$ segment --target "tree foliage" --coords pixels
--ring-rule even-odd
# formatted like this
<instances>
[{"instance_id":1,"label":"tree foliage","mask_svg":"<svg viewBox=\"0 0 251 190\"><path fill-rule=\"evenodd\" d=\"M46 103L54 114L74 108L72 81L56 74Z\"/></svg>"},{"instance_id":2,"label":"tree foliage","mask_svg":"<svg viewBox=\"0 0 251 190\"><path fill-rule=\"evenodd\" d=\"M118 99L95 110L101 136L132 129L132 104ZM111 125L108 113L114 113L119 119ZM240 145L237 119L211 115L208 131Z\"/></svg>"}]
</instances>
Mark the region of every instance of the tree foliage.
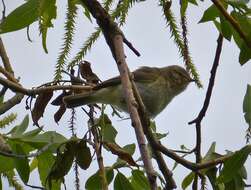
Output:
<instances>
[{"instance_id":1,"label":"tree foliage","mask_svg":"<svg viewBox=\"0 0 251 190\"><path fill-rule=\"evenodd\" d=\"M1 41L1 56L4 64L0 68L1 99L0 106L1 113L11 109L20 102L17 98L20 94L28 96L26 103L27 110L31 110L33 123L38 128L27 130L30 123L27 115L20 124L13 126L17 115L12 113L3 115L0 121L0 130L9 129L9 132L0 132L0 189L2 189L2 179L7 178L9 185L17 189L24 189L23 184L32 188L61 189L62 185L67 182L67 175L75 163L74 171L76 178L76 189L80 188L78 172L78 167L86 171L96 158L99 168L97 172L90 175L85 184L85 188L89 190L107 189L112 186L114 190L129 189L141 190L154 189L154 184L150 179L145 165L142 165L142 157L135 158L136 143L130 143L122 147L117 142L117 131L109 117L105 112L106 105L90 105L88 111L82 107L88 120L86 127L86 134L81 138L74 132L76 114L74 109L71 110L71 116L69 126L73 136L69 139L54 131L44 131L39 122L50 103L59 107L53 118L57 124L67 110L62 101L64 96L76 93L98 83L99 79L91 69L90 63L84 60L86 54L90 51L102 32L105 36L106 40L112 51L112 46L107 37L114 34L108 34L106 29L97 15L101 14L98 9L87 0L68 0L62 44L55 67L54 81L45 84L33 89L26 89L20 84L11 68L4 46ZM169 157L176 162L173 168L173 173L179 163L190 170L180 186L184 189L191 187L195 190L198 189L198 181L201 181L200 188L205 189L207 179L214 190L241 190L248 186L247 181L247 176L251 172L245 169L245 164L251 152L251 146L249 142L251 135L251 88L248 83L246 94L243 101L244 118L248 125L246 135L247 145L240 149L232 152L222 153L216 152L216 145L214 141L205 156L201 154L201 140L197 139L196 148L190 150L183 146L176 152L157 143L168 134L158 133L154 122L147 123L141 118L142 123L148 127L148 131L144 131L148 141L148 150L151 154L150 159L156 159L159 166L166 166L165 170L159 169L154 175L157 179L158 189L174 189L176 185L171 183L172 179L171 170L167 167L162 155ZM240 65L246 64L251 58L251 9L249 5L249 0L212 0L211 4L205 11L198 24L209 22L218 30L219 36L215 62L211 72L211 77L202 111L192 123L196 123L197 138L200 136L200 125L209 104L220 54L223 38L237 45L240 51L239 56ZM56 4L62 2L54 0L28 0L7 15L3 15L0 25L0 34L12 32L28 27L34 23L38 23L38 30L41 35L42 44L45 54L49 52L46 42L47 32L53 25L59 11ZM195 80L198 87L202 87L199 75L190 53L187 35L187 22L188 18L186 12L190 6L199 6L204 3L198 0L180 0L180 18L175 18L173 11L173 5L171 1L165 0L159 0L158 4L166 22L166 27L169 28L171 38L174 42L187 70ZM146 3L141 0L103 0L101 10L108 15L109 24L117 23L113 30L123 37L123 42L135 52L137 51L117 28L125 24L130 9L137 4ZM75 20L79 13L77 9L82 11L91 24L95 19L98 25L88 38L83 40L83 45L73 59L68 60L74 43L74 33L77 29ZM118 157L116 161L110 166L104 166L103 158L101 150L105 150ZM28 183L34 169L38 171L42 187L33 186ZM17 94L9 100L5 93L8 88ZM185 159L186 156L195 153L196 159L194 163ZM56 90L62 90L61 94L55 98L52 93ZM68 73L70 80L62 79L62 73ZM113 107L113 115L120 117L119 111ZM123 168L129 168L131 173L123 173ZM4 9L2 14L5 14L5 5L3 0ZM77 67L79 74L73 71ZM93 1L98 5L98 1Z\"/></svg>"}]
</instances>

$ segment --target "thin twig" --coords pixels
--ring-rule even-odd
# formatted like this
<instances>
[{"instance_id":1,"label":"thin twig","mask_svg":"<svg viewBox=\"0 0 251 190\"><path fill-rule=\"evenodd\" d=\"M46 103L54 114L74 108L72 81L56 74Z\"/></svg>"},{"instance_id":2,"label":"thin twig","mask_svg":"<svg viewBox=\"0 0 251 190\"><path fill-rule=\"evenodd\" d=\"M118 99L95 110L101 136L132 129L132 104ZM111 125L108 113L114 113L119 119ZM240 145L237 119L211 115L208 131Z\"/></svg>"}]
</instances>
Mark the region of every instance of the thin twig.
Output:
<instances>
[{"instance_id":1,"label":"thin twig","mask_svg":"<svg viewBox=\"0 0 251 190\"><path fill-rule=\"evenodd\" d=\"M95 152L97 156L97 160L99 168L100 175L102 180L102 190L108 190L108 185L106 177L106 173L103 160L102 153L102 145L99 138L98 132L96 127L92 127L94 126L94 114L93 116L94 111L94 107L92 106L90 106L90 110L88 114L90 118L89 120L91 131L93 135L94 139L94 145Z\"/></svg>"},{"instance_id":2,"label":"thin twig","mask_svg":"<svg viewBox=\"0 0 251 190\"><path fill-rule=\"evenodd\" d=\"M178 163L191 170L195 172L196 172L199 170L214 166L222 163L228 159L231 157L228 155L223 156L219 158L209 161L201 163L194 163L187 160L183 158L174 152L168 149L164 146L162 145L158 142L153 140L153 147L158 150L162 152L164 154L170 158L174 160Z\"/></svg>"},{"instance_id":3,"label":"thin twig","mask_svg":"<svg viewBox=\"0 0 251 190\"><path fill-rule=\"evenodd\" d=\"M223 41L223 37L220 33L219 36L217 40L217 46L214 60L213 65L211 71L211 75L208 86L207 90L206 95L203 106L197 117L197 118L190 122L188 123L191 124L195 123L196 125L196 142L195 151L196 159L196 163L200 163L202 158L201 153L201 122L204 117L209 106L210 101L214 85L215 81L216 74L219 63L219 61L221 53ZM196 173L194 180L193 186L193 190L197 190L198 176Z\"/></svg>"},{"instance_id":4,"label":"thin twig","mask_svg":"<svg viewBox=\"0 0 251 190\"><path fill-rule=\"evenodd\" d=\"M132 43L128 41L124 36L123 38L123 42L136 54L139 58L140 54L138 51L139 50L137 50L133 47Z\"/></svg>"},{"instance_id":5,"label":"thin twig","mask_svg":"<svg viewBox=\"0 0 251 190\"><path fill-rule=\"evenodd\" d=\"M250 38L247 35L242 29L239 23L229 14L228 13L222 4L219 0L212 0L212 1L214 4L222 14L225 18L225 19L229 21L232 26L238 33L243 40L250 49L251 47L251 42Z\"/></svg>"},{"instance_id":6,"label":"thin twig","mask_svg":"<svg viewBox=\"0 0 251 190\"><path fill-rule=\"evenodd\" d=\"M221 51L222 50L223 36L220 34L217 41L218 45L217 44L216 52L213 64L211 71L211 75L208 86L207 90L206 95L203 106L200 112L196 118L188 123L189 125L195 123L201 123L202 120L205 115L209 105L213 89L216 75L217 69L218 68Z\"/></svg>"},{"instance_id":7,"label":"thin twig","mask_svg":"<svg viewBox=\"0 0 251 190\"><path fill-rule=\"evenodd\" d=\"M54 143L52 142L49 143L37 151L37 152L26 155L25 154L21 155L23 154L17 154L11 153L0 151L0 155L2 155L8 157L12 157L20 159L30 158L32 157L36 157L40 155L49 149L49 147Z\"/></svg>"},{"instance_id":8,"label":"thin twig","mask_svg":"<svg viewBox=\"0 0 251 190\"><path fill-rule=\"evenodd\" d=\"M30 96L37 95L37 94L49 91L64 90L78 90L82 91L87 90L91 90L92 88L91 86L73 85L50 85L52 86L38 88L30 89L23 88L23 87L13 82L8 80L1 77L0 78L0 84L7 87L11 90L15 92L18 92L23 94L26 95Z\"/></svg>"},{"instance_id":9,"label":"thin twig","mask_svg":"<svg viewBox=\"0 0 251 190\"><path fill-rule=\"evenodd\" d=\"M6 6L4 0L2 0L3 9L2 14L2 20L6 19L5 18Z\"/></svg>"},{"instance_id":10,"label":"thin twig","mask_svg":"<svg viewBox=\"0 0 251 190\"><path fill-rule=\"evenodd\" d=\"M33 189L37 189L46 190L46 188L38 186L32 185L28 185L30 184L25 183L25 185L32 188Z\"/></svg>"}]
</instances>

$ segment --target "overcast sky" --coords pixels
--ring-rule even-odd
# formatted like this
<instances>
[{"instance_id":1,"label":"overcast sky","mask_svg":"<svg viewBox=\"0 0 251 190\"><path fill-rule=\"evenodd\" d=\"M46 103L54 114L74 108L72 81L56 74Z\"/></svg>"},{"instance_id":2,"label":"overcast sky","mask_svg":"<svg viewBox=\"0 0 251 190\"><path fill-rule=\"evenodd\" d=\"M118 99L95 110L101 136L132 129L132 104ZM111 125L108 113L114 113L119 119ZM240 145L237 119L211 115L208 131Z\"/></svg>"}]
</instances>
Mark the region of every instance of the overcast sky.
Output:
<instances>
[{"instance_id":1,"label":"overcast sky","mask_svg":"<svg viewBox=\"0 0 251 190\"><path fill-rule=\"evenodd\" d=\"M217 141L216 148L218 153L224 154L226 150L237 150L245 145L245 131L248 127L243 117L242 104L247 84L251 84L251 61L242 66L239 65L238 60L239 51L235 44L225 40L216 79L215 86L208 111L202 123L202 151L206 152L213 141ZM188 6L188 24L190 48L193 60L200 74L205 89L199 89L192 83L187 90L173 100L164 111L155 118L158 132L169 132L169 136L161 142L169 148L177 149L183 144L192 149L195 144L195 127L186 124L196 117L202 106L214 57L218 33L211 23L197 24L209 3L200 2L200 7ZM141 66L152 66L161 67L174 64L183 65L176 46L170 38L169 28L166 28L164 19L156 1L146 1L137 4L130 10L126 26L122 28L125 35L141 53L141 57L136 57L129 49L125 48L129 68L133 70ZM33 43L28 42L25 29L17 32L1 35L6 46L7 52L15 72L15 76L20 76L22 85L30 88L52 80L55 66L61 45L64 32L63 28L65 16L65 1L58 1L58 15L58 19L53 22L55 27L49 30L47 40L49 54L45 54L42 48L41 41L37 31L38 25L34 23L31 27L30 33ZM118 74L117 67L102 36L97 42L92 50L87 55L85 59L92 63L93 70L101 79L105 80ZM91 24L83 15L80 8L77 23L77 29L71 58L80 48L89 34L94 31L95 23ZM50 105L40 122L49 130L54 130L69 137L71 133L67 127L67 116L57 126L52 119L56 109ZM134 132L129 121L120 121L114 117L113 122L119 132L116 140L123 145L136 142ZM182 180L189 171L180 166L173 172L179 188ZM77 124L79 137L81 137L86 129L86 118L82 118L83 114L80 110ZM86 180L88 176L96 171L97 167L95 159L89 171L81 171L81 180ZM24 101L15 108L20 121L29 112L24 111ZM23 4L21 0L6 1L7 13L11 11L18 5ZM69 188L74 186L72 172L66 179L66 183ZM30 184L38 185L37 174L31 173L30 178ZM105 154L105 165L111 165L116 157L112 160L110 154ZM173 2L174 11L178 13L178 5ZM172 167L173 162L167 158L167 164ZM246 169L251 171L250 158ZM81 183L81 189L84 189L84 183ZM3 185L7 187L7 183Z\"/></svg>"}]
</instances>

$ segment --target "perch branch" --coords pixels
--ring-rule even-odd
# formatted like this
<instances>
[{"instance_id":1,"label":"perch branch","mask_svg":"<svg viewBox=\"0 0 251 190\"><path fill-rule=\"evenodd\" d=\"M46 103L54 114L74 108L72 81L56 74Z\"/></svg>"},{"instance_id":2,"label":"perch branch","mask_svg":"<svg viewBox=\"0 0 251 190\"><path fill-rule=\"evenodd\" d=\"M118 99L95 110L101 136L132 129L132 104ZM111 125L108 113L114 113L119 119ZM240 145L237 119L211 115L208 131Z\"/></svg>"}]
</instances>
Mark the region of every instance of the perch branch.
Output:
<instances>
[{"instance_id":1,"label":"perch branch","mask_svg":"<svg viewBox=\"0 0 251 190\"><path fill-rule=\"evenodd\" d=\"M25 95L31 96L48 91L63 90L91 90L92 88L91 86L75 85L53 85L45 87L30 89L25 88L21 86L20 85L8 80L1 77L0 78L0 84L7 87L13 91L13 92L17 92L21 93Z\"/></svg>"},{"instance_id":2,"label":"perch branch","mask_svg":"<svg viewBox=\"0 0 251 190\"><path fill-rule=\"evenodd\" d=\"M152 190L157 190L156 179L156 175L154 170L152 164L146 144L145 140L142 126L137 109L137 102L136 102L133 94L132 87L131 83L129 79L129 71L125 59L125 55L123 47L123 42L125 38L122 32L117 25L112 19L108 13L103 8L98 1L94 0L81 0L85 5L96 20L98 24L102 30L107 43L111 50L113 56L117 64L120 73L122 85L123 90L128 108L136 136L141 155L144 165L150 184Z\"/></svg>"}]
</instances>

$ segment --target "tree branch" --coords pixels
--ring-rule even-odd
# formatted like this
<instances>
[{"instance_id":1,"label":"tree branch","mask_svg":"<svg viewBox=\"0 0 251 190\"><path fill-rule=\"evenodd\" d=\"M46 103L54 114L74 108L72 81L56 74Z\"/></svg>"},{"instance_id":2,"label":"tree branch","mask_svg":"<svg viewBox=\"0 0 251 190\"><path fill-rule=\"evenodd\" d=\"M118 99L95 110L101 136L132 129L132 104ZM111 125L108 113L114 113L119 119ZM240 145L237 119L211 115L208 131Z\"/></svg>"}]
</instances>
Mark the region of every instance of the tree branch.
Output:
<instances>
[{"instance_id":1,"label":"tree branch","mask_svg":"<svg viewBox=\"0 0 251 190\"><path fill-rule=\"evenodd\" d=\"M5 102L2 103L0 107L0 115L4 114L6 112L13 107L21 102L24 96L24 95L20 93L16 93L16 95L15 95L11 98Z\"/></svg>"},{"instance_id":2,"label":"tree branch","mask_svg":"<svg viewBox=\"0 0 251 190\"><path fill-rule=\"evenodd\" d=\"M94 147L97 158L97 160L99 168L100 176L101 176L102 190L108 190L108 185L106 177L106 173L103 160L102 153L102 145L99 138L98 132L96 127L94 127L94 117L93 112L94 114L94 109L93 104L91 107L90 105L90 110L88 114L89 116L89 121L91 126L90 127L92 134L94 138Z\"/></svg>"},{"instance_id":3,"label":"tree branch","mask_svg":"<svg viewBox=\"0 0 251 190\"><path fill-rule=\"evenodd\" d=\"M215 81L216 74L219 63L220 56L222 48L223 38L223 37L220 33L219 36L217 40L217 46L214 60L212 68L210 74L211 72L211 76L210 78L207 90L206 95L203 106L197 117L198 118L196 118L188 123L189 125L195 123L201 123L202 120L205 115L209 105L213 89Z\"/></svg>"},{"instance_id":4,"label":"tree branch","mask_svg":"<svg viewBox=\"0 0 251 190\"><path fill-rule=\"evenodd\" d=\"M207 91L203 106L197 117L197 118L190 122L188 123L191 124L195 123L196 125L196 142L195 151L196 159L196 163L200 163L202 158L201 153L201 122L204 117L209 106L210 101L214 85L215 81L216 74L219 63L219 61L221 53L223 41L223 37L220 33L219 36L217 40L217 46L214 60L213 65L211 71L211 76L209 82ZM197 190L198 175L196 173L195 179L194 177L193 189L196 190Z\"/></svg>"},{"instance_id":5,"label":"tree branch","mask_svg":"<svg viewBox=\"0 0 251 190\"><path fill-rule=\"evenodd\" d=\"M154 171L145 140L142 126L137 109L137 104L134 97L131 83L129 79L129 71L125 59L125 55L123 47L123 42L125 38L123 34L115 22L114 23L109 14L104 10L98 1L94 0L81 0L85 5L96 20L98 25L100 26L102 30L107 43L111 50L113 56L117 64L120 74L121 78L122 86L129 112L135 131L137 140L141 155L144 165L150 184L152 190L157 190L155 170Z\"/></svg>"},{"instance_id":6,"label":"tree branch","mask_svg":"<svg viewBox=\"0 0 251 190\"><path fill-rule=\"evenodd\" d=\"M161 152L154 148L153 141L157 141L152 132L150 128L150 120L148 116L144 105L139 93L133 80L131 80L134 93L137 101L139 105L138 108L139 114L142 124L144 131L144 132L151 147L159 168L165 179L166 183L166 189L174 189L177 187L175 182L172 176L173 176L173 173L169 169L166 164L164 159L162 156Z\"/></svg>"},{"instance_id":7,"label":"tree branch","mask_svg":"<svg viewBox=\"0 0 251 190\"><path fill-rule=\"evenodd\" d=\"M14 77L14 72L12 68L8 57L6 51L2 40L0 36L0 55L2 59L3 64L6 70L7 71L13 75Z\"/></svg>"},{"instance_id":8,"label":"tree branch","mask_svg":"<svg viewBox=\"0 0 251 190\"><path fill-rule=\"evenodd\" d=\"M36 157L40 155L49 149L50 147L53 143L54 142L51 142L49 143L37 151L37 152L26 155L25 154L21 155L23 154L17 154L6 152L0 151L0 155L2 155L8 157L12 157L20 159L30 158L32 157Z\"/></svg>"},{"instance_id":9,"label":"tree branch","mask_svg":"<svg viewBox=\"0 0 251 190\"><path fill-rule=\"evenodd\" d=\"M1 77L0 78L0 84L1 84L6 87L7 87L13 91L13 92L17 92L21 93L25 95L31 96L48 91L63 90L91 90L92 88L91 86L75 85L53 85L45 87L36 88L32 89L28 89L21 86L20 85L8 80Z\"/></svg>"},{"instance_id":10,"label":"tree branch","mask_svg":"<svg viewBox=\"0 0 251 190\"><path fill-rule=\"evenodd\" d=\"M233 28L238 32L240 36L249 48L251 48L251 41L248 37L246 33L242 30L240 24L229 14L228 13L222 4L219 0L211 0L218 9L222 14L225 18L225 19L229 21Z\"/></svg>"}]
</instances>

